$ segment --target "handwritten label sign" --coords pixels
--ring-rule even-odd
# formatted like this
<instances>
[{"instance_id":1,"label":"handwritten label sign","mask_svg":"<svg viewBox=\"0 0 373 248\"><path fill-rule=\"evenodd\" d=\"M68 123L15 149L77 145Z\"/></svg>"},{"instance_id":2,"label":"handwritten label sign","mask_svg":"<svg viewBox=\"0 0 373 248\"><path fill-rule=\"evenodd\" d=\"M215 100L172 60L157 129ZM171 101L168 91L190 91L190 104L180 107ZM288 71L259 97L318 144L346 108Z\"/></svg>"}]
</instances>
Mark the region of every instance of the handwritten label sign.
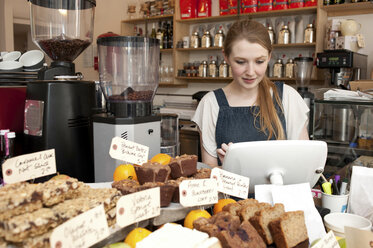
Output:
<instances>
[{"instance_id":1,"label":"handwritten label sign","mask_svg":"<svg viewBox=\"0 0 373 248\"><path fill-rule=\"evenodd\" d=\"M50 244L52 248L78 248L89 247L94 244L100 241L109 236L109 230L103 204L102 204L90 210L71 219L57 227L53 231L50 238Z\"/></svg>"},{"instance_id":2,"label":"handwritten label sign","mask_svg":"<svg viewBox=\"0 0 373 248\"><path fill-rule=\"evenodd\" d=\"M51 149L47 150L19 156L6 160L2 166L4 182L8 183L14 183L36 178L49 175L56 173L56 169L55 150Z\"/></svg>"},{"instance_id":3,"label":"handwritten label sign","mask_svg":"<svg viewBox=\"0 0 373 248\"><path fill-rule=\"evenodd\" d=\"M124 161L135 164L141 165L146 162L147 162L148 158L149 151L149 147L142 145L138 144L134 142L123 139L119 137L114 137L112 140L110 148L109 153L112 158Z\"/></svg>"},{"instance_id":4,"label":"handwritten label sign","mask_svg":"<svg viewBox=\"0 0 373 248\"><path fill-rule=\"evenodd\" d=\"M346 226L344 227L345 235L345 239L347 247L357 247L362 248L369 247L369 248L373 247L373 232L369 230L363 230L356 228Z\"/></svg>"},{"instance_id":5,"label":"handwritten label sign","mask_svg":"<svg viewBox=\"0 0 373 248\"><path fill-rule=\"evenodd\" d=\"M123 196L118 200L117 205L116 218L117 224L121 227L125 227L131 224L160 215L160 188L156 187L127 195Z\"/></svg>"},{"instance_id":6,"label":"handwritten label sign","mask_svg":"<svg viewBox=\"0 0 373 248\"><path fill-rule=\"evenodd\" d=\"M213 204L218 202L218 198L217 183L215 179L197 179L193 180L185 180L181 182L179 186L180 204L186 207L201 205Z\"/></svg>"},{"instance_id":7,"label":"handwritten label sign","mask_svg":"<svg viewBox=\"0 0 373 248\"><path fill-rule=\"evenodd\" d=\"M329 231L326 235L315 244L312 248L340 248L340 247L333 232L334 231Z\"/></svg>"},{"instance_id":8,"label":"handwritten label sign","mask_svg":"<svg viewBox=\"0 0 373 248\"><path fill-rule=\"evenodd\" d=\"M218 187L218 191L226 194L238 197L244 199L248 197L250 179L249 178L226 171L219 168L214 168L211 173L211 178L216 179Z\"/></svg>"}]
</instances>

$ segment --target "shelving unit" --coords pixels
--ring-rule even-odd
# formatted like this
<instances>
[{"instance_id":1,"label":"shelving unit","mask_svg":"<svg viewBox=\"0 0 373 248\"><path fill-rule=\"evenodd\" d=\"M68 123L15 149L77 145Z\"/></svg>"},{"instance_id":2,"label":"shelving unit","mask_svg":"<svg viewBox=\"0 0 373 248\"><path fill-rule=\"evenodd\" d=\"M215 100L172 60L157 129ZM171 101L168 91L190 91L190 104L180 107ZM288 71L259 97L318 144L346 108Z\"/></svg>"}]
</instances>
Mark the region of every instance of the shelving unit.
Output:
<instances>
[{"instance_id":1,"label":"shelving unit","mask_svg":"<svg viewBox=\"0 0 373 248\"><path fill-rule=\"evenodd\" d=\"M153 22L165 20L173 20L174 49L161 49L161 54L172 54L174 73L174 82L166 83L160 83L160 87L187 87L188 83L207 82L226 83L233 79L229 78L181 77L177 76L178 69L182 68L184 63L189 61L191 55L200 52L210 52L218 54L222 47L196 48L176 48L176 44L185 36L190 36L190 26L195 24L233 22L236 20L244 18L266 18L288 16L311 15L316 15L316 42L312 43L273 44L274 50L281 50L288 51L292 49L308 49L317 53L323 51L323 47L326 24L328 17L373 13L373 2L368 2L350 3L337 5L323 6L323 0L318 0L317 6L299 8L283 10L275 10L263 12L252 13L232 15L206 17L204 18L181 19L180 14L180 8L179 1L177 1L173 15L167 15L127 20L121 21L122 35L133 35L134 25L143 24L147 25L149 22ZM316 85L323 84L323 80L322 70L317 70L317 78L312 79L311 84ZM272 78L270 79L284 81L291 84L294 83L294 79L282 78Z\"/></svg>"}]
</instances>

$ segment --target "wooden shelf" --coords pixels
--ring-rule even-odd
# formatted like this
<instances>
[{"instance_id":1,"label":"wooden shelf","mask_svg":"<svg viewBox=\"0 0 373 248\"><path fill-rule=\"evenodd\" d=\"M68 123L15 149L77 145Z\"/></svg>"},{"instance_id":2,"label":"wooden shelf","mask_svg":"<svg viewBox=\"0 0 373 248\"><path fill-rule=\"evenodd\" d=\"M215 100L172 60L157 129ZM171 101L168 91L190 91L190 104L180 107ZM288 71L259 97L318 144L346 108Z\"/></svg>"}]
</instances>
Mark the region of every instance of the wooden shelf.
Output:
<instances>
[{"instance_id":1,"label":"wooden shelf","mask_svg":"<svg viewBox=\"0 0 373 248\"><path fill-rule=\"evenodd\" d=\"M171 48L167 49L160 49L160 52L163 53L169 53L173 52L173 49Z\"/></svg>"},{"instance_id":2,"label":"wooden shelf","mask_svg":"<svg viewBox=\"0 0 373 248\"><path fill-rule=\"evenodd\" d=\"M230 81L234 78L228 77L182 77L178 76L177 78L176 76L176 79L185 80L195 81L200 80L217 81L223 81L221 82Z\"/></svg>"},{"instance_id":3,"label":"wooden shelf","mask_svg":"<svg viewBox=\"0 0 373 248\"><path fill-rule=\"evenodd\" d=\"M169 14L167 15L157 16L153 16L145 18L138 18L134 19L122 20L122 23L136 24L143 23L150 21L154 21L168 19L173 18L173 14Z\"/></svg>"},{"instance_id":4,"label":"wooden shelf","mask_svg":"<svg viewBox=\"0 0 373 248\"><path fill-rule=\"evenodd\" d=\"M314 48L316 45L316 43L293 43L289 44L273 44L273 48Z\"/></svg>"},{"instance_id":5,"label":"wooden shelf","mask_svg":"<svg viewBox=\"0 0 373 248\"><path fill-rule=\"evenodd\" d=\"M369 14L373 13L373 2L372 1L368 2L348 3L333 5L323 6L320 8L326 11L328 16L332 17L339 16L353 15L362 14Z\"/></svg>"},{"instance_id":6,"label":"wooden shelf","mask_svg":"<svg viewBox=\"0 0 373 248\"><path fill-rule=\"evenodd\" d=\"M172 83L161 82L159 83L159 87L163 88L161 87L177 88L187 88L188 86L188 84L187 83L179 84Z\"/></svg>"},{"instance_id":7,"label":"wooden shelf","mask_svg":"<svg viewBox=\"0 0 373 248\"><path fill-rule=\"evenodd\" d=\"M177 51L201 51L216 50L221 50L224 48L220 47L207 47L209 48L204 47L200 47L198 48L176 48Z\"/></svg>"}]
</instances>

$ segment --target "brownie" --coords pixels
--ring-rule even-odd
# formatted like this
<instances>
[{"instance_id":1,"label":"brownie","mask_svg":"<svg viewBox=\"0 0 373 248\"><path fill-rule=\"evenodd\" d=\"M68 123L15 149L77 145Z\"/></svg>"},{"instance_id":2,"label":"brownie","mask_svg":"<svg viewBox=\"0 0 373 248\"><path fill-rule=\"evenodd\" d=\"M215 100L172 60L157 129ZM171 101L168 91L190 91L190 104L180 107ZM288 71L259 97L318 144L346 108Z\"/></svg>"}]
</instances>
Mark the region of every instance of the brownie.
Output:
<instances>
[{"instance_id":1,"label":"brownie","mask_svg":"<svg viewBox=\"0 0 373 248\"><path fill-rule=\"evenodd\" d=\"M198 169L196 173L193 176L194 179L209 179L211 175L211 169L207 168L201 168L203 169Z\"/></svg>"},{"instance_id":2,"label":"brownie","mask_svg":"<svg viewBox=\"0 0 373 248\"><path fill-rule=\"evenodd\" d=\"M114 188L118 190L123 194L121 195L125 195L129 194L134 193L140 190L139 184L137 181L128 179L123 179L125 180L115 181L112 184L112 188Z\"/></svg>"},{"instance_id":3,"label":"brownie","mask_svg":"<svg viewBox=\"0 0 373 248\"><path fill-rule=\"evenodd\" d=\"M179 179L173 180L168 180L167 183L175 188L174 191L173 196L171 201L177 203L181 202L180 201L179 188L180 183L184 180L191 180L191 178L181 177L177 178Z\"/></svg>"},{"instance_id":4,"label":"brownie","mask_svg":"<svg viewBox=\"0 0 373 248\"><path fill-rule=\"evenodd\" d=\"M183 154L185 155L174 157L176 158L171 159L169 166L171 169L171 178L176 179L180 177L187 177L191 176L196 173L197 173L197 161L198 157L195 155L189 155Z\"/></svg>"},{"instance_id":5,"label":"brownie","mask_svg":"<svg viewBox=\"0 0 373 248\"><path fill-rule=\"evenodd\" d=\"M160 205L161 207L165 207L169 206L174 193L175 187L171 185L159 182L154 183L150 182L148 182L141 186L142 189L148 189L156 187L160 187L160 201L161 201Z\"/></svg>"},{"instance_id":6,"label":"brownie","mask_svg":"<svg viewBox=\"0 0 373 248\"><path fill-rule=\"evenodd\" d=\"M171 171L170 167L167 165L163 165L159 163L152 162L149 162L145 163L141 166L134 166L138 180L141 185L147 182L161 182L165 183L169 178Z\"/></svg>"}]
</instances>

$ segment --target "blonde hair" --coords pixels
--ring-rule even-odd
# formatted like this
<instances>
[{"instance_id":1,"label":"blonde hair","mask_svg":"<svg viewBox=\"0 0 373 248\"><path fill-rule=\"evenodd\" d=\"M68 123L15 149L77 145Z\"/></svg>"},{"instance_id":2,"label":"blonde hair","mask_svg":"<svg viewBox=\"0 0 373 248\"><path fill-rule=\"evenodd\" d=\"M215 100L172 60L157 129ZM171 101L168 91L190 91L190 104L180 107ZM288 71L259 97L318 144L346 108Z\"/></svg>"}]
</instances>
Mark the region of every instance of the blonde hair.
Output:
<instances>
[{"instance_id":1,"label":"blonde hair","mask_svg":"<svg viewBox=\"0 0 373 248\"><path fill-rule=\"evenodd\" d=\"M260 130L268 135L268 139L272 139L273 135L276 139L286 139L284 130L272 99L271 92L271 88L276 102L280 107L283 114L283 110L282 103L275 84L265 76L259 84L259 90L256 102L260 107L258 112L253 114L255 115L254 123L259 117ZM227 34L224 44L224 52L227 57L231 54L233 43L240 40L245 40L251 43L256 43L267 49L270 55L272 51L272 45L266 28L262 24L250 19L243 19L235 22L230 28Z\"/></svg>"}]
</instances>

